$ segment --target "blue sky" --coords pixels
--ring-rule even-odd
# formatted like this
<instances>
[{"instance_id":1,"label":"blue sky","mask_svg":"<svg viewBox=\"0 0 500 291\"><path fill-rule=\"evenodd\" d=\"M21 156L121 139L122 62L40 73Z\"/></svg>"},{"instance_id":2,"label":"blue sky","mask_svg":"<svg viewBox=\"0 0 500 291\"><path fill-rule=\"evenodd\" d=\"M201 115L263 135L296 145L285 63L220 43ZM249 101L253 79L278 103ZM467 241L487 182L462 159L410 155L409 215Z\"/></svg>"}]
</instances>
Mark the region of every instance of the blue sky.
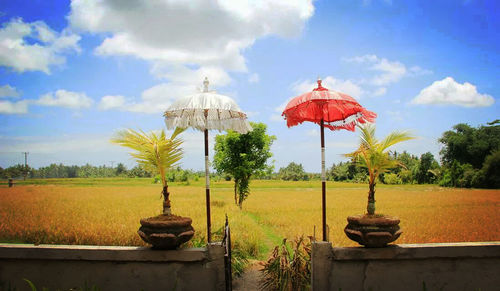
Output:
<instances>
[{"instance_id":1,"label":"blue sky","mask_svg":"<svg viewBox=\"0 0 500 291\"><path fill-rule=\"evenodd\" d=\"M175 1L104 1L0 1L0 166L5 167L24 162L23 152L29 152L29 163L36 168L51 163L109 165L122 162L130 167L134 165L126 150L109 143L109 138L119 129L128 128L152 130L164 128L162 113L176 98L195 92L202 84L203 77L207 76L216 90L235 99L252 121L267 123L269 132L277 137L273 150L276 170L293 161L303 164L307 171L320 172L319 127L310 123L288 128L280 115L288 99L312 89L318 76L322 76L325 87L350 94L368 109L377 113L377 134L381 137L394 130L410 130L419 138L399 145L396 150L406 150L417 155L430 151L437 157L441 146L436 140L456 123L466 123L476 126L499 118L498 86L500 41L499 6L496 1L413 1L368 0L336 1ZM358 133L329 130L326 134L326 164L343 161L341 154L356 149ZM185 150L183 168L203 169L203 134L190 129L183 134Z\"/></svg>"}]
</instances>

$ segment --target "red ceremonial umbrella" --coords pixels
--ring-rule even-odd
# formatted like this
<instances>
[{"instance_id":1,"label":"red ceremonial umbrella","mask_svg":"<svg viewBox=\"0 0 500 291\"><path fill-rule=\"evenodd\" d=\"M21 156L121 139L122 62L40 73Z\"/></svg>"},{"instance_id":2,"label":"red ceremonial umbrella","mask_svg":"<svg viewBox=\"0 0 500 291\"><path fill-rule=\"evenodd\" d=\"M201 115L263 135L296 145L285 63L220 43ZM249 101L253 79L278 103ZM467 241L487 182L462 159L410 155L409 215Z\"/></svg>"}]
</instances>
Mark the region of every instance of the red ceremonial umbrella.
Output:
<instances>
[{"instance_id":1,"label":"red ceremonial umbrella","mask_svg":"<svg viewBox=\"0 0 500 291\"><path fill-rule=\"evenodd\" d=\"M322 79L317 79L318 87L309 92L298 96L292 99L287 105L282 114L287 121L287 126L290 127L297 125L305 121L313 122L320 125L321 137L321 164L322 170L321 174L322 184L322 217L323 241L327 241L326 232L326 186L325 163L324 127L334 130L346 129L354 132L356 124L369 122L373 122L377 116L376 113L367 110L360 105L355 99L348 95L325 88L321 85Z\"/></svg>"}]
</instances>

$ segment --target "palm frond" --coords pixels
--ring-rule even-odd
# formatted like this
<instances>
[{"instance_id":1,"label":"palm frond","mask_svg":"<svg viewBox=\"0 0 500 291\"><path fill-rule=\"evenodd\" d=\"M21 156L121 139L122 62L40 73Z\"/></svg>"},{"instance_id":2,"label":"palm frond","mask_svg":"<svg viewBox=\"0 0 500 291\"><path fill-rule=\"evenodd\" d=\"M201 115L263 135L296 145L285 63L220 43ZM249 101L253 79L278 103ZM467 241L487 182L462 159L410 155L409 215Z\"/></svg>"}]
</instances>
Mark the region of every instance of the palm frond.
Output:
<instances>
[{"instance_id":1,"label":"palm frond","mask_svg":"<svg viewBox=\"0 0 500 291\"><path fill-rule=\"evenodd\" d=\"M375 126L370 124L368 124L364 126L358 126L358 127L361 131L360 139L361 137L360 147L362 146L363 147L370 148L377 144L378 142L375 136Z\"/></svg>"},{"instance_id":2,"label":"palm frond","mask_svg":"<svg viewBox=\"0 0 500 291\"><path fill-rule=\"evenodd\" d=\"M380 174L386 172L390 169L396 167L398 163L396 160L390 158L390 156L386 149L394 144L415 138L408 132L398 132L398 131L391 133L380 142L375 138L375 126L371 125L358 126L361 132L360 135L360 144L358 149L352 153L344 154L344 156L350 158L361 167L367 168L370 175L376 177Z\"/></svg>"},{"instance_id":3,"label":"palm frond","mask_svg":"<svg viewBox=\"0 0 500 291\"><path fill-rule=\"evenodd\" d=\"M165 173L171 168L176 166L183 156L183 152L180 147L184 141L176 137L186 129L177 128L168 139L163 129L159 133L155 132L146 133L141 130L137 131L130 129L124 130L117 132L110 142L135 150L129 154L143 167L153 172L158 173L162 176L162 181L165 185Z\"/></svg>"},{"instance_id":4,"label":"palm frond","mask_svg":"<svg viewBox=\"0 0 500 291\"><path fill-rule=\"evenodd\" d=\"M383 151L390 147L391 146L398 143L416 138L410 134L412 133L410 133L406 131L399 132L401 131L396 131L391 133L383 139L380 143L381 150Z\"/></svg>"}]
</instances>

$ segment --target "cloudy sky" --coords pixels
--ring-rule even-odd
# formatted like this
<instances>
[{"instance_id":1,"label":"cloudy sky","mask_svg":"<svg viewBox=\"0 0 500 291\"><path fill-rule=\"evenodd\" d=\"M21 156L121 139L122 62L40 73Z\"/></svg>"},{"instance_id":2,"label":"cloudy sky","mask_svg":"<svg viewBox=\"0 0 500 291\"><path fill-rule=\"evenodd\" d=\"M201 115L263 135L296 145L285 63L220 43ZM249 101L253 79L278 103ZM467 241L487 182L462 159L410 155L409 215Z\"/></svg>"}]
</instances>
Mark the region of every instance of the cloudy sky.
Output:
<instances>
[{"instance_id":1,"label":"cloudy sky","mask_svg":"<svg viewBox=\"0 0 500 291\"><path fill-rule=\"evenodd\" d=\"M24 162L23 152L29 152L29 164L35 167L45 166L51 163L109 165L123 162L129 167L134 165L126 150L109 143L110 138L118 129L129 128L151 130L165 128L162 113L176 98L198 91L205 76L209 78L212 88L235 99L252 121L267 123L269 132L278 138L272 148L277 169L293 161L303 164L307 171L320 172L319 127L310 123L288 129L280 113L290 98L313 89L318 76L323 78L325 87L352 95L366 108L377 113L377 132L380 137L394 130L410 130L419 138L396 147L418 155L430 151L436 156L441 148L436 139L458 122L476 126L500 118L498 77L500 73L500 4L495 0L419 1L366 0L311 1L305 0L248 1L230 0L210 1L206 0L184 1L179 0L145 1L114 0L62 1L0 1L0 166L5 167ZM343 160L340 154L355 150L359 134L345 131L327 131L327 165ZM203 169L203 133L188 129L183 135L186 154L183 160L183 168Z\"/></svg>"}]
</instances>

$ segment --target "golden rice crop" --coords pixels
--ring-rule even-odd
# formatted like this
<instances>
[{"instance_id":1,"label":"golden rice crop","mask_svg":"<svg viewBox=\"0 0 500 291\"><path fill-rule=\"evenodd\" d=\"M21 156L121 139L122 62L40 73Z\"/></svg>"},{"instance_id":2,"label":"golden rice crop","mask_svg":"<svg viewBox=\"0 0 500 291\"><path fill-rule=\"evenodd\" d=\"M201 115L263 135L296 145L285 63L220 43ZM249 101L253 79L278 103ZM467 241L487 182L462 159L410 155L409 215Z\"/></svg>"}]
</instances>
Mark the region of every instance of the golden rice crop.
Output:
<instances>
[{"instance_id":1,"label":"golden rice crop","mask_svg":"<svg viewBox=\"0 0 500 291\"><path fill-rule=\"evenodd\" d=\"M145 245L136 233L141 218L160 214L162 203L161 186L141 183L132 186L113 183L105 186L51 185L17 185L11 189L0 185L0 241L46 244L121 245ZM376 194L377 212L400 217L403 234L397 243L457 242L466 241L500 241L500 190L453 189L427 185L378 187ZM253 181L251 185L251 194L241 210L234 205L231 182L215 182L212 191L212 225L213 232L223 226L225 214L229 216L233 242L252 255L257 256L279 242L282 237L293 238L301 235L312 236L316 225L316 237L321 238L321 198L320 181L305 182ZM348 215L364 213L367 199L367 184L328 183L327 200L327 222L330 228L329 238L335 246L355 246L354 242L349 241L343 232ZM198 239L206 237L205 191L201 185L174 185L170 187L173 213L191 217Z\"/></svg>"}]
</instances>

